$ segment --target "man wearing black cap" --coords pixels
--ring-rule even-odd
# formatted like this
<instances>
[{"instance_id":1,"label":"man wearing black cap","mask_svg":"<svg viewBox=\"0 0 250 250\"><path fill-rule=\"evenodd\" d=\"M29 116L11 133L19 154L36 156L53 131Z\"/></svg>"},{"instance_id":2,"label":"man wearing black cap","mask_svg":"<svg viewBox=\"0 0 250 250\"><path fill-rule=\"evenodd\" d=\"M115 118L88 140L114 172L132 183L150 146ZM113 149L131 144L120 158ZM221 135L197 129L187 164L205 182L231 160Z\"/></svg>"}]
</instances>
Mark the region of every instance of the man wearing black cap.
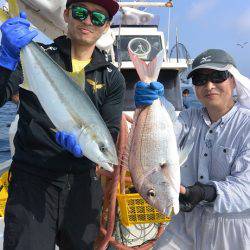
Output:
<instances>
[{"instance_id":1,"label":"man wearing black cap","mask_svg":"<svg viewBox=\"0 0 250 250\"><path fill-rule=\"evenodd\" d=\"M12 94L10 83L14 80L20 85L19 90L20 100L18 129L14 140L15 146L15 152L11 169L9 192L9 197L6 205L5 218L4 249L35 250L45 250L54 249L56 244L62 249L74 250L93 249L94 241L98 233L99 218L102 202L102 192L100 182L95 173L95 165L85 157L76 141L74 135L60 131L56 134L51 130L54 126L44 111L35 95L27 87L23 80L20 64L20 49L27 45L36 36L38 32L29 30L30 23L26 20L25 12L18 17L7 20L1 27L2 37L0 51L0 105L4 104ZM80 76L83 68L87 79L82 85L98 110L110 131L115 142L119 131L125 88L125 82L123 76L111 63L107 62L103 53L96 48L95 44L102 34L108 30L112 18L119 9L118 3L113 0L67 0L64 15L65 21L68 25L68 36L57 37L52 45L41 45L50 56L63 68L76 76Z\"/></svg>"},{"instance_id":2,"label":"man wearing black cap","mask_svg":"<svg viewBox=\"0 0 250 250\"><path fill-rule=\"evenodd\" d=\"M250 230L250 116L249 106L250 102L248 88L249 80L240 75L231 56L223 50L210 49L197 56L193 62L192 70L187 77L192 79L197 97L204 106L200 108L192 108L181 112L175 125L177 141L180 147L185 147L185 142L193 139L194 145L186 161L181 168L180 209L180 213L173 217L164 234L156 244L154 249L161 250L223 250L232 250L236 249L249 250ZM159 97L159 93L163 93L163 87L161 83L154 84L154 90L147 84L144 89L141 82L135 93L135 102L137 107L150 104ZM233 100L233 91L236 86L238 97L238 103ZM162 99L163 103L168 101Z\"/></svg>"}]
</instances>

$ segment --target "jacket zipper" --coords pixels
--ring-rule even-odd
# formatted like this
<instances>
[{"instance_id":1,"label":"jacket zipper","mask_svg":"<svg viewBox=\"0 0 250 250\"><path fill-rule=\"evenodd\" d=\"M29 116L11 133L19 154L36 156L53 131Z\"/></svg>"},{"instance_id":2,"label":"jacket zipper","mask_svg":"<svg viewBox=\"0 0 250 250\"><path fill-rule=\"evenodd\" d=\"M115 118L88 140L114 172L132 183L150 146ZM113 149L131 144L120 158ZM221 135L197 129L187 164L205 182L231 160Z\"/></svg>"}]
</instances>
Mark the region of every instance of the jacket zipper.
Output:
<instances>
[{"instance_id":1,"label":"jacket zipper","mask_svg":"<svg viewBox=\"0 0 250 250\"><path fill-rule=\"evenodd\" d=\"M68 190L71 190L71 187L69 179L69 174L67 174L67 186Z\"/></svg>"}]
</instances>

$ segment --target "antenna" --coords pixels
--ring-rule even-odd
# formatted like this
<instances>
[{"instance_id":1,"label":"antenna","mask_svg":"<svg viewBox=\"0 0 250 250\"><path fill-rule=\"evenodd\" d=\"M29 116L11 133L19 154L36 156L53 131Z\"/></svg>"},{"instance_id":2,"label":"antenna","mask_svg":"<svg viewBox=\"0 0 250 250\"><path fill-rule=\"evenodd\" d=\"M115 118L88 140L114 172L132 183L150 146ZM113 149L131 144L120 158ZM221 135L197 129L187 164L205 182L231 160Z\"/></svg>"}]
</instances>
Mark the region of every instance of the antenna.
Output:
<instances>
[{"instance_id":1,"label":"antenna","mask_svg":"<svg viewBox=\"0 0 250 250\"><path fill-rule=\"evenodd\" d=\"M170 45L170 25L171 11L171 7L173 7L173 5L169 7L168 8L169 12L168 10L168 19L167 34L167 51L169 51Z\"/></svg>"},{"instance_id":2,"label":"antenna","mask_svg":"<svg viewBox=\"0 0 250 250\"><path fill-rule=\"evenodd\" d=\"M188 66L187 69L184 70L180 72L180 78L183 83L187 83L188 81L187 76L190 71L192 63L192 61L189 53L187 49L184 44L180 43L177 37L176 43L172 48L170 52L170 58L174 58L174 56L178 57L179 58L183 58L185 59ZM177 59L177 63L178 61L180 59Z\"/></svg>"},{"instance_id":3,"label":"antenna","mask_svg":"<svg viewBox=\"0 0 250 250\"><path fill-rule=\"evenodd\" d=\"M177 64L179 61L179 51L178 47L180 46L178 46L179 42L178 33L178 29L176 26L176 52Z\"/></svg>"},{"instance_id":4,"label":"antenna","mask_svg":"<svg viewBox=\"0 0 250 250\"><path fill-rule=\"evenodd\" d=\"M172 0L170 0L166 3L162 2L140 2L136 1L132 2L118 2L120 7L132 7L136 8L141 7L173 7Z\"/></svg>"}]
</instances>

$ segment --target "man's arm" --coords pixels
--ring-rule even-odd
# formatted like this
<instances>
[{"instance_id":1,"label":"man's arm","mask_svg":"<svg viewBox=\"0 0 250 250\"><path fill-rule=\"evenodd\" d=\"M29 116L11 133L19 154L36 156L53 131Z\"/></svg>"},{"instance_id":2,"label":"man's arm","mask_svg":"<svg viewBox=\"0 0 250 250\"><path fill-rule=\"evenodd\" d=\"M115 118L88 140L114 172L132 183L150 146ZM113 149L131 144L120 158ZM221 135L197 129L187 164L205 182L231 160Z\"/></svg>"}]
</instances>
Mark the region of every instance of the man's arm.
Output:
<instances>
[{"instance_id":1,"label":"man's arm","mask_svg":"<svg viewBox=\"0 0 250 250\"><path fill-rule=\"evenodd\" d=\"M248 135L246 136L245 141L241 141L243 146L241 151L236 158L231 170L231 175L226 177L224 181L212 181L212 182L216 189L217 197L214 202L214 211L221 213L228 213L241 212L245 210L250 209L250 136L248 130Z\"/></svg>"},{"instance_id":2,"label":"man's arm","mask_svg":"<svg viewBox=\"0 0 250 250\"><path fill-rule=\"evenodd\" d=\"M11 95L10 90L7 86L8 79L10 78L11 72L11 71L7 69L0 66L0 107L4 105L6 101L10 98Z\"/></svg>"},{"instance_id":3,"label":"man's arm","mask_svg":"<svg viewBox=\"0 0 250 250\"><path fill-rule=\"evenodd\" d=\"M117 70L110 79L111 85L107 91L107 98L100 111L100 113L108 128L113 138L114 142L116 142L118 134L120 130L121 115L122 115L124 100L126 87L124 78L121 73Z\"/></svg>"},{"instance_id":4,"label":"man's arm","mask_svg":"<svg viewBox=\"0 0 250 250\"><path fill-rule=\"evenodd\" d=\"M23 77L22 73L21 66L18 66L16 70L13 73L11 70L4 68L0 66L0 107L2 107L7 101L11 100L11 97L16 93L16 89L23 81Z\"/></svg>"}]
</instances>

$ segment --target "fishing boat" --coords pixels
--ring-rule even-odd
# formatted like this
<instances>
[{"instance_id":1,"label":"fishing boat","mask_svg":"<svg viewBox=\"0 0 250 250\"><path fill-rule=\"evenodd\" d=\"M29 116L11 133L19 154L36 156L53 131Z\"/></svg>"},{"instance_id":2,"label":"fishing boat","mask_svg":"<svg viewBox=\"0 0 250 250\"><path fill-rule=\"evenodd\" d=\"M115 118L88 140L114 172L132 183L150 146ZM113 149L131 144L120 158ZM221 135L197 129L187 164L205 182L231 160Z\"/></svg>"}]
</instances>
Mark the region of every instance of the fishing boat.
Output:
<instances>
[{"instance_id":1,"label":"fishing boat","mask_svg":"<svg viewBox=\"0 0 250 250\"><path fill-rule=\"evenodd\" d=\"M124 111L131 115L134 109L134 85L139 79L134 66L130 59L128 52L128 47L144 61L149 62L163 49L164 59L158 80L164 84L166 97L174 106L177 112L183 109L181 74L187 70L190 61L186 58L182 58L176 53L177 57L170 56L170 51L169 37L166 38L164 33L159 30L159 17L154 15L149 12L150 8L158 7L165 8L166 14L170 19L170 10L173 6L173 1L163 2L155 2L137 1L129 2L119 1L120 10L113 20L109 31L101 37L96 45L107 54L107 59L120 69L126 80L126 91ZM24 10L32 24L47 36L47 42L56 37L66 33L66 27L63 18L63 13L66 1L56 0L51 1L39 0L9 0L7 5L3 8L2 14L6 11L13 12L16 2L20 9ZM139 245L155 236L155 229L153 223L153 228L144 224L143 229L136 230L135 227L133 233L135 234L144 229L145 237L138 237L126 244L131 246ZM0 249L2 249L3 233L3 218L0 218ZM126 229L122 229L124 234L129 234ZM146 8L146 10L137 9L140 7ZM178 53L178 44L175 44ZM15 129L15 123L11 126Z\"/></svg>"}]
</instances>

